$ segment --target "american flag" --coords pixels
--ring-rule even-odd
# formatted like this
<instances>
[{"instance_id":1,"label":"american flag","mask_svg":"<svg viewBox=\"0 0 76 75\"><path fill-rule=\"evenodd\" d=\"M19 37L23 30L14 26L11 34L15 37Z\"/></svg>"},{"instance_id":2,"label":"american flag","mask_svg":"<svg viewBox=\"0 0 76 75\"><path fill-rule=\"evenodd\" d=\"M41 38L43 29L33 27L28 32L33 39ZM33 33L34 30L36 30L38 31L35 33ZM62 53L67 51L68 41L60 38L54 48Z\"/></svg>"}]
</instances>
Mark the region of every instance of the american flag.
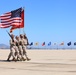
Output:
<instances>
[{"instance_id":1,"label":"american flag","mask_svg":"<svg viewBox=\"0 0 76 75\"><path fill-rule=\"evenodd\" d=\"M23 9L21 8L15 10L14 11L8 12L4 14L1 16L0 17L0 28L7 28L12 26L16 26L16 27L21 25L22 23L21 13Z\"/></svg>"},{"instance_id":2,"label":"american flag","mask_svg":"<svg viewBox=\"0 0 76 75\"><path fill-rule=\"evenodd\" d=\"M20 25L15 25L11 27L10 32L10 33L14 30L18 28L23 28L24 26L24 9L21 13L21 17L22 21Z\"/></svg>"}]
</instances>

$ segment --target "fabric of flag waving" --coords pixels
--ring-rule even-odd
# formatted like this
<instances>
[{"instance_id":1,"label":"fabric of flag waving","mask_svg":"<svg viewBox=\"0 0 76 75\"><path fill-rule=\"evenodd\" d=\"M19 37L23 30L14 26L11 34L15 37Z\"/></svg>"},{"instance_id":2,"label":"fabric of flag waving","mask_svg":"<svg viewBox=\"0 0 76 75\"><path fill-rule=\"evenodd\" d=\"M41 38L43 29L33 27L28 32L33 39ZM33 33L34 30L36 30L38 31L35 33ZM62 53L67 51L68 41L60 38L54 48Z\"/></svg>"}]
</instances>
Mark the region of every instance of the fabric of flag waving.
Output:
<instances>
[{"instance_id":1,"label":"fabric of flag waving","mask_svg":"<svg viewBox=\"0 0 76 75\"><path fill-rule=\"evenodd\" d=\"M21 17L22 21L21 24L12 26L12 28L10 30L11 33L14 29L21 28L25 27L24 26L24 9L21 13Z\"/></svg>"},{"instance_id":2,"label":"fabric of flag waving","mask_svg":"<svg viewBox=\"0 0 76 75\"><path fill-rule=\"evenodd\" d=\"M39 43L37 42L35 44L37 47Z\"/></svg>"},{"instance_id":3,"label":"fabric of flag waving","mask_svg":"<svg viewBox=\"0 0 76 75\"><path fill-rule=\"evenodd\" d=\"M4 14L1 16L0 17L0 28L7 28L12 26L16 26L16 29L18 26L18 29L20 25L20 27L24 27L22 25L22 18L21 14L22 12L22 8L20 8L13 11L9 12L8 12Z\"/></svg>"},{"instance_id":4,"label":"fabric of flag waving","mask_svg":"<svg viewBox=\"0 0 76 75\"><path fill-rule=\"evenodd\" d=\"M71 44L71 42L67 43L68 46L72 45Z\"/></svg>"},{"instance_id":5,"label":"fabric of flag waving","mask_svg":"<svg viewBox=\"0 0 76 75\"><path fill-rule=\"evenodd\" d=\"M33 41L32 43L31 41L30 46L33 45Z\"/></svg>"},{"instance_id":6,"label":"fabric of flag waving","mask_svg":"<svg viewBox=\"0 0 76 75\"><path fill-rule=\"evenodd\" d=\"M51 42L49 42L48 45L49 47L51 44Z\"/></svg>"},{"instance_id":7,"label":"fabric of flag waving","mask_svg":"<svg viewBox=\"0 0 76 75\"><path fill-rule=\"evenodd\" d=\"M42 46L46 45L45 44L45 42L43 42Z\"/></svg>"},{"instance_id":8,"label":"fabric of flag waving","mask_svg":"<svg viewBox=\"0 0 76 75\"><path fill-rule=\"evenodd\" d=\"M54 43L55 46L57 43Z\"/></svg>"},{"instance_id":9,"label":"fabric of flag waving","mask_svg":"<svg viewBox=\"0 0 76 75\"><path fill-rule=\"evenodd\" d=\"M74 44L76 47L76 42Z\"/></svg>"},{"instance_id":10,"label":"fabric of flag waving","mask_svg":"<svg viewBox=\"0 0 76 75\"><path fill-rule=\"evenodd\" d=\"M64 45L64 42L63 42L59 45Z\"/></svg>"}]
</instances>

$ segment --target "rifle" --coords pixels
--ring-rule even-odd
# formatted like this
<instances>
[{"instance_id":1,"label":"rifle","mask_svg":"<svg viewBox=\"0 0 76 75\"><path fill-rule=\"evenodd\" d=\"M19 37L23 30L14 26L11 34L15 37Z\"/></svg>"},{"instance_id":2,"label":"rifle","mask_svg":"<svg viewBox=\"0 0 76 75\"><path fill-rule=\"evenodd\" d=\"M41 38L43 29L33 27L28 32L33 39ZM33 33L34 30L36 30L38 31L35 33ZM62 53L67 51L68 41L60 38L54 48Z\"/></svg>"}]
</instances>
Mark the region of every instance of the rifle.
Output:
<instances>
[{"instance_id":1,"label":"rifle","mask_svg":"<svg viewBox=\"0 0 76 75\"><path fill-rule=\"evenodd\" d=\"M6 31L11 38L14 43L14 39L10 36L12 35L7 31Z\"/></svg>"}]
</instances>

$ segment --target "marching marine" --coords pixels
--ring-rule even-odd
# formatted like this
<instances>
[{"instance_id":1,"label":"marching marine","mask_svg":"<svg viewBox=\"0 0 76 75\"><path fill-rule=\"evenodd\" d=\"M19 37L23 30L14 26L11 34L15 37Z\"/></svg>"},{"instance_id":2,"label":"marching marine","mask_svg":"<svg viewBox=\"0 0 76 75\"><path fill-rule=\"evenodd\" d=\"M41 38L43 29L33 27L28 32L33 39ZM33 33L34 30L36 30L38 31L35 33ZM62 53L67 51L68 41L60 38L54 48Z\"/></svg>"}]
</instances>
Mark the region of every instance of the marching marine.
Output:
<instances>
[{"instance_id":1,"label":"marching marine","mask_svg":"<svg viewBox=\"0 0 76 75\"><path fill-rule=\"evenodd\" d=\"M10 61L11 56L12 56L14 61L16 61L15 54L15 44L14 35L13 34L9 35L11 36L10 45L10 53L9 53L7 61Z\"/></svg>"},{"instance_id":2,"label":"marching marine","mask_svg":"<svg viewBox=\"0 0 76 75\"><path fill-rule=\"evenodd\" d=\"M18 36L16 36L16 46L18 49L20 57L21 55L21 59L19 60L23 61L21 60L25 61L24 57L23 56L23 51L21 43L20 45L20 40ZM18 59L18 58L17 57L17 59Z\"/></svg>"},{"instance_id":3,"label":"marching marine","mask_svg":"<svg viewBox=\"0 0 76 75\"><path fill-rule=\"evenodd\" d=\"M25 56L27 61L32 60L28 58L26 50L27 44L27 39L23 36L25 35L20 34L20 41L22 46L23 52L24 57Z\"/></svg>"}]
</instances>

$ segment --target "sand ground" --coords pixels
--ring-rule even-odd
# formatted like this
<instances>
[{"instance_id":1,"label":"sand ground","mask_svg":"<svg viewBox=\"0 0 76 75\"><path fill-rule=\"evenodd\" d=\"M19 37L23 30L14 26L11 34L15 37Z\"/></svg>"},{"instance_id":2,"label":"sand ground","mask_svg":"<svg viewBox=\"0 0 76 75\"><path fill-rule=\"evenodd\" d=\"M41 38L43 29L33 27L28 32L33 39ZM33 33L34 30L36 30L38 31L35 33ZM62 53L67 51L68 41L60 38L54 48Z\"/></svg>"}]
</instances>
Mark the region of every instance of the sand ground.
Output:
<instances>
[{"instance_id":1,"label":"sand ground","mask_svg":"<svg viewBox=\"0 0 76 75\"><path fill-rule=\"evenodd\" d=\"M9 50L1 50L0 48L0 75L76 75L76 50L27 50L28 55L31 59L31 61L24 61L20 62L22 61L16 62L7 62L6 60L9 53Z\"/></svg>"}]
</instances>

